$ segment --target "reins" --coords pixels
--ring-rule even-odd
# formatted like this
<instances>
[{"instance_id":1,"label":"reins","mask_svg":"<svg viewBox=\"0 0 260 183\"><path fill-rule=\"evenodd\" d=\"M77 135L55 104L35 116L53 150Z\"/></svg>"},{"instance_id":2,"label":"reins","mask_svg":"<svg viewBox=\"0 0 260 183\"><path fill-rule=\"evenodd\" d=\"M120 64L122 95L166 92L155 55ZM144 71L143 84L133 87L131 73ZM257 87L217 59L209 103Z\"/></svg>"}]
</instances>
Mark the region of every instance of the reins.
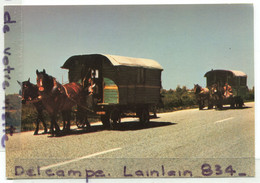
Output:
<instances>
[{"instance_id":1,"label":"reins","mask_svg":"<svg viewBox=\"0 0 260 183\"><path fill-rule=\"evenodd\" d=\"M72 98L70 96L67 89L64 85L58 83L58 84L62 86L68 99L72 101L82 108L90 112L94 112L94 111L85 106L84 106L80 104L77 104L79 103ZM57 87L57 83L56 79L54 78L53 77L54 87Z\"/></svg>"}]
</instances>

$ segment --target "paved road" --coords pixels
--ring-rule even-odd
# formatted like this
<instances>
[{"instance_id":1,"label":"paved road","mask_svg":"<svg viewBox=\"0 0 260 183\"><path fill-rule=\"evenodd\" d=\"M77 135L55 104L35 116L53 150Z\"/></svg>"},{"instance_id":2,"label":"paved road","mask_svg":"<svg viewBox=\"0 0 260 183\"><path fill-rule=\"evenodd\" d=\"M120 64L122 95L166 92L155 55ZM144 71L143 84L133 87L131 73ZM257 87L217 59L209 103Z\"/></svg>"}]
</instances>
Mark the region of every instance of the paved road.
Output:
<instances>
[{"instance_id":1,"label":"paved road","mask_svg":"<svg viewBox=\"0 0 260 183\"><path fill-rule=\"evenodd\" d=\"M127 173L134 175L135 169L160 169L160 176L165 175L162 172L162 166L177 170L187 169L192 170L193 176L201 176L201 164L209 162L214 169L215 164L221 165L223 170L230 165L237 167L241 173L245 173L252 176L255 168L252 168L254 156L254 103L246 103L246 107L242 109L210 110L201 110L195 109L159 114L157 119L152 119L148 127L144 128L138 123L138 119L130 118L124 119L120 127L116 130L103 130L102 126L98 123L93 126L90 132L75 130L69 135L60 137L48 137L48 135L43 135L33 136L33 132L24 132L19 134L15 134L7 141L7 176L19 178L19 176L14 176L14 166L32 167L36 173L37 166L40 166L41 176L46 176L44 171L50 169L54 170L81 169L87 168L93 170L104 170L106 176L117 177L122 177L125 167ZM222 176L227 176L224 172Z\"/></svg>"}]
</instances>

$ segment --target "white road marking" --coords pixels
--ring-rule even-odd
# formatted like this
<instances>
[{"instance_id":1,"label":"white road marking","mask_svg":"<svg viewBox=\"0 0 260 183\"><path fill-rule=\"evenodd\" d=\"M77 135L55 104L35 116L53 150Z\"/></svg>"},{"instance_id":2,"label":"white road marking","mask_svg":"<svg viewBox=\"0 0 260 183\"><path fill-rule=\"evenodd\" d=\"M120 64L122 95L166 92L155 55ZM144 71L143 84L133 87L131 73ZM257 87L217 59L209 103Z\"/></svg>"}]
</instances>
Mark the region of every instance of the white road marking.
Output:
<instances>
[{"instance_id":1,"label":"white road marking","mask_svg":"<svg viewBox=\"0 0 260 183\"><path fill-rule=\"evenodd\" d=\"M111 152L116 151L121 149L123 148L116 148L108 150L100 152L99 152L92 154L81 157L74 159L58 163L46 166L41 167L40 170L44 170L55 167L60 166L74 162L84 159L90 158L96 156Z\"/></svg>"},{"instance_id":2,"label":"white road marking","mask_svg":"<svg viewBox=\"0 0 260 183\"><path fill-rule=\"evenodd\" d=\"M222 122L233 119L235 117L231 117L229 118L224 119L217 121L213 122L215 123L219 123Z\"/></svg>"}]
</instances>

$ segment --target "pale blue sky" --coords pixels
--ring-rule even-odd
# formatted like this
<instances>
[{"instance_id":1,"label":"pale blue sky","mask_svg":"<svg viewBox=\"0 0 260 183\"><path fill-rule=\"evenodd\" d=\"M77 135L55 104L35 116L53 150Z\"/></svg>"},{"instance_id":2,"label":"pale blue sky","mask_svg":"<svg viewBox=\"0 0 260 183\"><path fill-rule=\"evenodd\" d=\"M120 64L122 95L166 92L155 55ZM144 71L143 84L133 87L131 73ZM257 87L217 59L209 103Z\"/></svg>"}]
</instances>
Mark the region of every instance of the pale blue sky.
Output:
<instances>
[{"instance_id":1,"label":"pale blue sky","mask_svg":"<svg viewBox=\"0 0 260 183\"><path fill-rule=\"evenodd\" d=\"M167 89L174 88L178 85L192 88L195 83L205 86L207 81L203 76L208 71L212 69L224 69L239 70L245 72L248 76L248 85L250 89L254 84L254 59L253 47L254 43L253 32L253 5L232 5L184 5L128 6L83 6L23 7L21 12L22 18L22 49L20 50L23 59L19 58L19 54L12 56L12 64L24 71L21 75L17 74L18 70L12 74L13 79L26 80L30 77L32 82L36 81L36 69L42 70L44 67L47 72L55 77L61 82L63 74L63 80L67 81L67 71L60 68L69 56L80 54L90 54L99 53L153 59L159 62L164 69L162 76L162 80L163 88ZM8 88L10 93L17 92L19 86L15 83ZM17 34L18 29L13 29L8 36ZM17 50L20 48L16 46L12 50ZM8 41L13 40L9 36ZM17 17L21 14L17 12Z\"/></svg>"}]
</instances>

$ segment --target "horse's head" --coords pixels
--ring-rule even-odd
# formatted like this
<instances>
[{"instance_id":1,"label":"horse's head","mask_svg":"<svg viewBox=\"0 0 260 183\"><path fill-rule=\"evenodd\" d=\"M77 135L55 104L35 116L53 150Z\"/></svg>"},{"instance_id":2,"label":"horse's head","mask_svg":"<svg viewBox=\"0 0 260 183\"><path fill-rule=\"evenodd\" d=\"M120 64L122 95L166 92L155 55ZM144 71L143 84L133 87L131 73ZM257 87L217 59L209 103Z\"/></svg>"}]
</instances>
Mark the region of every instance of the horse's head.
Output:
<instances>
[{"instance_id":1,"label":"horse's head","mask_svg":"<svg viewBox=\"0 0 260 183\"><path fill-rule=\"evenodd\" d=\"M20 94L22 98L22 104L24 104L27 102L25 101L30 101L38 95L37 90L36 91L34 86L36 85L34 85L30 82L30 78L26 81L21 82L17 81L18 83L21 87L21 92Z\"/></svg>"},{"instance_id":2,"label":"horse's head","mask_svg":"<svg viewBox=\"0 0 260 183\"><path fill-rule=\"evenodd\" d=\"M202 88L200 85L196 84L194 84L194 93L196 94L200 93L200 92Z\"/></svg>"},{"instance_id":3,"label":"horse's head","mask_svg":"<svg viewBox=\"0 0 260 183\"><path fill-rule=\"evenodd\" d=\"M37 79L37 86L40 93L46 93L51 92L52 89L54 85L54 79L53 77L48 75L45 70L44 68L42 72L40 72L37 70L36 69Z\"/></svg>"},{"instance_id":4,"label":"horse's head","mask_svg":"<svg viewBox=\"0 0 260 183\"><path fill-rule=\"evenodd\" d=\"M62 86L59 82L56 81L56 78L55 78L51 76L46 73L45 69L44 68L42 72L40 72L37 70L36 69L37 79L37 85L39 93L41 96L43 93L47 94L51 94L64 93Z\"/></svg>"}]
</instances>

